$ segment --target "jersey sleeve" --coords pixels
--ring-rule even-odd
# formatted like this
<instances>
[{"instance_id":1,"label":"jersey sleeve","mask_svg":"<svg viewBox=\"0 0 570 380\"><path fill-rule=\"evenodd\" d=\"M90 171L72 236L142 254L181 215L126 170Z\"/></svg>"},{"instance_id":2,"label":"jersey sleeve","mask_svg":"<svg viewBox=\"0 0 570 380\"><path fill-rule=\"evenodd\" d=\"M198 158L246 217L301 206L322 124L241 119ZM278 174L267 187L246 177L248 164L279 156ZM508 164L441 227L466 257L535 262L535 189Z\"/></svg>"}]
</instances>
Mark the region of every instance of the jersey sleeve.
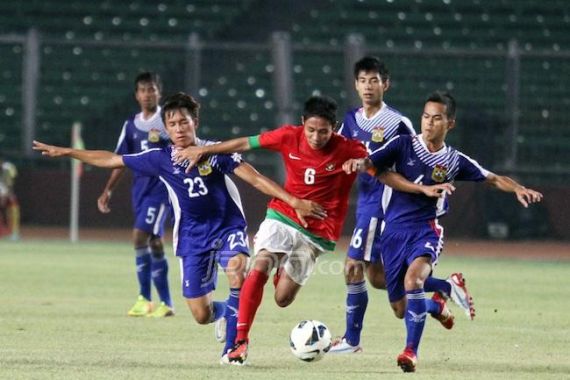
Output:
<instances>
[{"instance_id":1,"label":"jersey sleeve","mask_svg":"<svg viewBox=\"0 0 570 380\"><path fill-rule=\"evenodd\" d=\"M360 141L354 140L348 140L352 142L350 153L350 158L364 158L368 156L368 152L365 146Z\"/></svg>"},{"instance_id":2,"label":"jersey sleeve","mask_svg":"<svg viewBox=\"0 0 570 380\"><path fill-rule=\"evenodd\" d=\"M134 171L143 175L152 176L159 176L160 161L159 163L160 153L160 149L156 148L154 149L150 149L140 153L132 154L127 154L122 156L124 164L129 168Z\"/></svg>"},{"instance_id":3,"label":"jersey sleeve","mask_svg":"<svg viewBox=\"0 0 570 380\"><path fill-rule=\"evenodd\" d=\"M122 155L128 154L133 152L130 149L129 144L126 137L127 135L126 131L128 123L128 121L125 121L122 128L120 136L119 136L117 144L114 152L117 154Z\"/></svg>"},{"instance_id":4,"label":"jersey sleeve","mask_svg":"<svg viewBox=\"0 0 570 380\"><path fill-rule=\"evenodd\" d=\"M243 161L241 154L237 153L231 154L221 154L212 156L209 160L212 166L216 167L218 170L224 174L233 174L234 171Z\"/></svg>"},{"instance_id":5,"label":"jersey sleeve","mask_svg":"<svg viewBox=\"0 0 570 380\"><path fill-rule=\"evenodd\" d=\"M380 148L371 153L369 157L372 162L377 170L379 172L383 171L392 166L396 161L399 154L402 149L405 139L399 136L396 136L390 140L384 145Z\"/></svg>"},{"instance_id":6,"label":"jersey sleeve","mask_svg":"<svg viewBox=\"0 0 570 380\"><path fill-rule=\"evenodd\" d=\"M289 142L290 138L294 133L297 127L293 126L284 126L258 135L258 145L252 144L252 138L250 138L250 145L253 149L253 147L259 147L275 151L280 151L283 146Z\"/></svg>"},{"instance_id":7,"label":"jersey sleeve","mask_svg":"<svg viewBox=\"0 0 570 380\"><path fill-rule=\"evenodd\" d=\"M414 130L412 122L406 117L402 117L402 119L399 125L398 130L398 135L406 135L415 136L416 134L415 130Z\"/></svg>"},{"instance_id":8,"label":"jersey sleeve","mask_svg":"<svg viewBox=\"0 0 570 380\"><path fill-rule=\"evenodd\" d=\"M477 182L484 181L489 175L491 173L478 164L479 163L463 153L459 153L459 169L455 179L459 181L473 181Z\"/></svg>"}]
</instances>

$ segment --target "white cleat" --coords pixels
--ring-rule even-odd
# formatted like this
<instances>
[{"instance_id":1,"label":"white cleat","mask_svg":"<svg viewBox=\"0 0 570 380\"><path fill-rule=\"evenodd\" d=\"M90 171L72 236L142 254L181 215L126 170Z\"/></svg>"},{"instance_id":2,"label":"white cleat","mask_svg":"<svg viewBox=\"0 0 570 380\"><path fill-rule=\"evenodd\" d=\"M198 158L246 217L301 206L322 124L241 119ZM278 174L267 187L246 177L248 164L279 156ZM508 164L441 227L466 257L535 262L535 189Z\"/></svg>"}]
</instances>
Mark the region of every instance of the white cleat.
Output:
<instances>
[{"instance_id":1,"label":"white cleat","mask_svg":"<svg viewBox=\"0 0 570 380\"><path fill-rule=\"evenodd\" d=\"M361 346L357 345L353 346L348 343L344 337L342 338L336 338L333 342L331 347L328 353L331 354L347 354L358 353L363 351Z\"/></svg>"},{"instance_id":2,"label":"white cleat","mask_svg":"<svg viewBox=\"0 0 570 380\"><path fill-rule=\"evenodd\" d=\"M472 320L475 316L475 312L473 300L468 291L466 287L465 280L462 273L452 273L446 281L451 284L451 292L450 297L464 312L468 318Z\"/></svg>"},{"instance_id":3,"label":"white cleat","mask_svg":"<svg viewBox=\"0 0 570 380\"><path fill-rule=\"evenodd\" d=\"M214 322L214 330L215 338L218 342L223 343L225 343L226 339L226 333L227 323L226 318L222 317L220 318Z\"/></svg>"}]
</instances>

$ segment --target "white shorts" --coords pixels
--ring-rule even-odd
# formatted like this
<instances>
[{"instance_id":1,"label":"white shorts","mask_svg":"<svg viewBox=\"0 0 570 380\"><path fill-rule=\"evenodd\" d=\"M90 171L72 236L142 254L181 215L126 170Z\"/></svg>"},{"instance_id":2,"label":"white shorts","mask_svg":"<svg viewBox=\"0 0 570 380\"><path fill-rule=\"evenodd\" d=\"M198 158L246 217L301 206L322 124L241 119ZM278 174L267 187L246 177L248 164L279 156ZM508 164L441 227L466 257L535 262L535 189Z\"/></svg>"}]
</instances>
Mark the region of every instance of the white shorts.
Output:
<instances>
[{"instance_id":1,"label":"white shorts","mask_svg":"<svg viewBox=\"0 0 570 380\"><path fill-rule=\"evenodd\" d=\"M260 226L258 231L254 238L254 254L256 255L262 250L266 250L272 253L283 253L286 255L285 260L280 263L287 274L298 284L302 286L306 284L307 281L314 269L317 257L326 250L314 243L310 238L294 228L276 220L270 219L265 219Z\"/></svg>"}]
</instances>

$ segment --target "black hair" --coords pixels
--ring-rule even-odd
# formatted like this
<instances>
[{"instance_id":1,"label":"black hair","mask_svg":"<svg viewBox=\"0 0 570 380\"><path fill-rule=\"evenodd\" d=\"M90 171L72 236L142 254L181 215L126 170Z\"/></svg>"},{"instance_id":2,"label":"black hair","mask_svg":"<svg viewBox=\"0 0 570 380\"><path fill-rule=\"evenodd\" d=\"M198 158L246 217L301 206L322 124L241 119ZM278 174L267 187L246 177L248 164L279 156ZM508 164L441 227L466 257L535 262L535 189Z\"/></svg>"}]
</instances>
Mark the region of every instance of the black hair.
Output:
<instances>
[{"instance_id":1,"label":"black hair","mask_svg":"<svg viewBox=\"0 0 570 380\"><path fill-rule=\"evenodd\" d=\"M456 114L456 102L453 96L448 92L438 90L429 95L424 103L433 102L442 104L446 106L446 114L447 118L451 120L455 120Z\"/></svg>"},{"instance_id":2,"label":"black hair","mask_svg":"<svg viewBox=\"0 0 570 380\"><path fill-rule=\"evenodd\" d=\"M303 115L302 114L304 121L312 117L321 117L325 119L331 123L334 127L336 124L336 114L338 106L336 102L331 98L327 96L312 96L305 102L304 106Z\"/></svg>"},{"instance_id":3,"label":"black hair","mask_svg":"<svg viewBox=\"0 0 570 380\"><path fill-rule=\"evenodd\" d=\"M142 72L136 76L134 83L135 85L135 93L138 88L139 83L152 83L156 84L157 87L160 92L162 89L162 82L160 77L157 73L151 72Z\"/></svg>"},{"instance_id":4,"label":"black hair","mask_svg":"<svg viewBox=\"0 0 570 380\"><path fill-rule=\"evenodd\" d=\"M166 122L165 116L168 113L183 109L186 109L190 115L194 120L199 120L199 112L200 104L191 96L182 92L177 93L169 96L165 99L161 109L161 117L164 123Z\"/></svg>"},{"instance_id":5,"label":"black hair","mask_svg":"<svg viewBox=\"0 0 570 380\"><path fill-rule=\"evenodd\" d=\"M361 59L355 63L354 68L354 78L358 80L358 76L361 71L368 72L375 72L379 73L383 83L387 82L390 78L390 74L388 69L384 63L378 57L372 56L366 56Z\"/></svg>"}]
</instances>

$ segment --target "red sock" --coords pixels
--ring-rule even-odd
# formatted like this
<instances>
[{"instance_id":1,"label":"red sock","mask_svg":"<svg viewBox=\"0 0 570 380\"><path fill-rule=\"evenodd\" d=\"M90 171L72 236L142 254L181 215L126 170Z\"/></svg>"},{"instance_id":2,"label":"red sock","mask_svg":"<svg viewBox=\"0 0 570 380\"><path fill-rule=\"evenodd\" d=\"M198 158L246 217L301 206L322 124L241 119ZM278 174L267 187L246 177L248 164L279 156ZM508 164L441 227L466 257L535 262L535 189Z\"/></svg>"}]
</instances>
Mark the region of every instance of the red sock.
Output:
<instances>
[{"instance_id":1,"label":"red sock","mask_svg":"<svg viewBox=\"0 0 570 380\"><path fill-rule=\"evenodd\" d=\"M236 342L242 340L248 341L248 335L257 310L262 301L263 293L263 289L268 279L268 275L262 272L252 270L246 278L241 288L238 314Z\"/></svg>"}]
</instances>

